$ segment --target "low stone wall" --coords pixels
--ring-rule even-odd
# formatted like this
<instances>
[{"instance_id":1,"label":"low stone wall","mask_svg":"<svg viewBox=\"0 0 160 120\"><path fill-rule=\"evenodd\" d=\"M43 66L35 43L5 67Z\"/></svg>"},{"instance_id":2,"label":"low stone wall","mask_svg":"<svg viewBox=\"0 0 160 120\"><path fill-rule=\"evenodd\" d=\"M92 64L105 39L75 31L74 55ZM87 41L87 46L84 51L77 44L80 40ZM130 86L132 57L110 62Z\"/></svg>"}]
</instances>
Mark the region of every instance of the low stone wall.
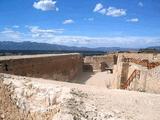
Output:
<instances>
[{"instance_id":1,"label":"low stone wall","mask_svg":"<svg viewBox=\"0 0 160 120\"><path fill-rule=\"evenodd\" d=\"M0 71L1 73L5 73L17 75L42 78L57 80L63 81L67 81L71 80L78 74L82 71L82 64L83 62L81 57L80 54L56 54L58 55L52 54L48 54L50 55L36 55L24 56L20 56L0 57Z\"/></svg>"}]
</instances>

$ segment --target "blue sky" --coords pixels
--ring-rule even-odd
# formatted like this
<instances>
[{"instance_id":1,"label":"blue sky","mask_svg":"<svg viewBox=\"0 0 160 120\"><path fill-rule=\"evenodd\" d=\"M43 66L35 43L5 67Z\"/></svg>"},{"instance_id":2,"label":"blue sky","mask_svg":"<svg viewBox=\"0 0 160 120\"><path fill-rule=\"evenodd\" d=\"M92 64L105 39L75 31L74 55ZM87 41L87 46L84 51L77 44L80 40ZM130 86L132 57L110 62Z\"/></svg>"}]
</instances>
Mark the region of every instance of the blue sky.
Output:
<instances>
[{"instance_id":1,"label":"blue sky","mask_svg":"<svg viewBox=\"0 0 160 120\"><path fill-rule=\"evenodd\" d=\"M160 0L9 0L11 1L4 0L0 0L0 41L18 41L16 42L27 41L42 42L73 46L98 47L132 47L134 48L151 46L160 45Z\"/></svg>"}]
</instances>

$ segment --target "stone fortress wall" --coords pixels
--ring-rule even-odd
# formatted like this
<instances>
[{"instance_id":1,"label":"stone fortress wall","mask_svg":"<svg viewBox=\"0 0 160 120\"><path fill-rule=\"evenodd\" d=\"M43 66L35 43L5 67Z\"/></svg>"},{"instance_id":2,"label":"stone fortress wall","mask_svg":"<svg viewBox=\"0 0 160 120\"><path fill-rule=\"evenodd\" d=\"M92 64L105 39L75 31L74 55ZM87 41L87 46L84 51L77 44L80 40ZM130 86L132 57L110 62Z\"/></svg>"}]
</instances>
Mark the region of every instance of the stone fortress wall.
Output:
<instances>
[{"instance_id":1,"label":"stone fortress wall","mask_svg":"<svg viewBox=\"0 0 160 120\"><path fill-rule=\"evenodd\" d=\"M112 69L113 73L109 72L110 79L106 79L105 83L108 88L121 89L122 83L123 83L128 80L134 71L135 70L140 70L140 78L136 80L136 79L132 80L130 84L127 89L130 90L144 91L147 92L160 93L159 86L160 82L159 79L160 79L159 72L159 67L158 67L151 69L147 69L146 67L130 62L125 62L124 63L123 58L133 58L138 60L142 60L146 59L152 62L154 61L156 62L160 61L160 54L156 54L136 53L117 53L113 54L110 54L102 56L88 56L83 59L82 58L79 54L62 54L52 55L54 54L46 55L42 55L16 56L12 56L0 57L0 71L1 73L5 73L24 76L33 77L63 81L67 81L72 82L72 78L73 80L77 75L81 74L83 77L83 73L82 73L84 64L90 64L89 68L90 67L93 67L93 70L101 70L101 63L105 63L107 65L105 69Z\"/></svg>"},{"instance_id":2,"label":"stone fortress wall","mask_svg":"<svg viewBox=\"0 0 160 120\"><path fill-rule=\"evenodd\" d=\"M109 55L105 55L101 56L103 55L97 56L88 56L84 58L84 63L90 63L88 64L92 65L93 69L96 70L100 70L101 68L101 63L105 63L108 68L113 68L113 65L117 63L117 55L115 54L107 54Z\"/></svg>"},{"instance_id":3,"label":"stone fortress wall","mask_svg":"<svg viewBox=\"0 0 160 120\"><path fill-rule=\"evenodd\" d=\"M82 62L83 64L82 57L77 53L73 54L61 54L57 55L53 54L43 55L33 55L15 56L8 56L0 57L0 72L2 73L6 73L11 74L24 76L41 78L57 80L62 81L68 81L72 80L75 76L82 72Z\"/></svg>"},{"instance_id":4,"label":"stone fortress wall","mask_svg":"<svg viewBox=\"0 0 160 120\"><path fill-rule=\"evenodd\" d=\"M124 62L123 60L124 56L126 58L133 58L138 60L149 60L149 62L160 62L160 54L138 53L127 53L123 54L119 54L119 59L117 63L118 63L115 68L116 69L120 69L115 72L114 73L116 77L114 80L116 82L117 86L117 88L121 88L121 83L123 83L123 81L127 81L130 77L134 71L134 70L138 70L140 71L140 75L139 78L134 78L130 85L129 85L127 89L130 90L134 90L144 92L156 93L160 93L160 67L159 65L151 69L149 69L145 66L140 65L132 62Z\"/></svg>"},{"instance_id":5,"label":"stone fortress wall","mask_svg":"<svg viewBox=\"0 0 160 120\"><path fill-rule=\"evenodd\" d=\"M122 57L123 56L128 58L132 58L142 60L146 59L150 61L151 62L153 62L160 61L160 54L156 53L158 54L154 53L119 53L118 55Z\"/></svg>"},{"instance_id":6,"label":"stone fortress wall","mask_svg":"<svg viewBox=\"0 0 160 120\"><path fill-rule=\"evenodd\" d=\"M160 93L160 66L158 66L152 69L148 69L145 67L143 67L139 65L132 63L130 63L129 66L129 71L127 75L128 75L128 77L130 76L135 69L140 71L140 78L136 79L133 80L130 85L127 89L132 90L134 90L144 92L156 93Z\"/></svg>"},{"instance_id":7,"label":"stone fortress wall","mask_svg":"<svg viewBox=\"0 0 160 120\"><path fill-rule=\"evenodd\" d=\"M135 70L139 70L140 72L140 78L136 79L134 78L126 89L130 90L134 90L143 92L160 93L160 70L160 66L156 66L155 68L149 69L145 66L131 62L124 62L123 59L126 58L130 58L139 61L147 60L150 62L160 62L160 54L146 53L116 53L114 54L110 54L102 56L93 56L85 57L84 59L84 63L87 63L93 66L93 70L100 70L101 68L101 63L106 63L108 68L109 68L113 69L113 73L109 75L112 78L110 79L106 79L106 86L109 86L109 88L116 89L123 89L122 86L122 84L126 82L131 76Z\"/></svg>"},{"instance_id":8,"label":"stone fortress wall","mask_svg":"<svg viewBox=\"0 0 160 120\"><path fill-rule=\"evenodd\" d=\"M159 60L159 54L155 56L156 55L150 54L146 55L140 54L132 54L124 53L122 54L111 54L107 56L98 56L98 59L94 57L88 59L88 63L92 63L94 69L100 69L101 62L105 62L113 69L113 73L108 73L112 79L108 83L109 88L116 88L120 89L122 82L125 82L132 74L135 69L140 71L140 78L135 78L127 88L127 90L134 90L143 92L158 93L157 95L153 94L146 94L132 91L132 92L121 90L109 90L105 88L100 88L96 86L89 86L72 83L62 82L59 81L68 81L73 79L77 75L82 72L83 60L80 54L42 55L0 57L0 120L22 120L20 119L29 120L85 120L96 119L101 120L110 119L117 119L128 120L132 119L137 120L149 120L153 119L155 120L159 120L160 116L160 106L159 102L160 98L159 92L160 94L160 66L150 69L140 65L130 62L124 62L123 59L124 57L128 58L132 57L143 60L143 59L147 59L158 62ZM115 55L118 57L115 59ZM45 79L39 79L41 78L47 78ZM48 79L54 79L52 80L46 80Z\"/></svg>"}]
</instances>

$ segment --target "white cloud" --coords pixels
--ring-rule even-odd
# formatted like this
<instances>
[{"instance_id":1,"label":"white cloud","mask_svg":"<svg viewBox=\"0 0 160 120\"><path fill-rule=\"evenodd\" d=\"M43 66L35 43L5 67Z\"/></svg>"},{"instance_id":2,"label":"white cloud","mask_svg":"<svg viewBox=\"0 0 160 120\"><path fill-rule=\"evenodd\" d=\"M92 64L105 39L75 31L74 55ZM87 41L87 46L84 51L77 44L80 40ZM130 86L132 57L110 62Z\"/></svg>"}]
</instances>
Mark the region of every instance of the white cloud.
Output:
<instances>
[{"instance_id":1,"label":"white cloud","mask_svg":"<svg viewBox=\"0 0 160 120\"><path fill-rule=\"evenodd\" d=\"M144 6L142 2L140 2L139 1L138 6L143 7Z\"/></svg>"},{"instance_id":2,"label":"white cloud","mask_svg":"<svg viewBox=\"0 0 160 120\"><path fill-rule=\"evenodd\" d=\"M28 27L32 33L52 33L56 34L59 33L63 33L64 29L41 29L37 26L30 26Z\"/></svg>"},{"instance_id":3,"label":"white cloud","mask_svg":"<svg viewBox=\"0 0 160 120\"><path fill-rule=\"evenodd\" d=\"M33 7L35 8L43 11L54 10L58 11L60 9L56 8L56 7L55 3L56 5L56 1L48 0L39 0L38 2L34 2Z\"/></svg>"},{"instance_id":4,"label":"white cloud","mask_svg":"<svg viewBox=\"0 0 160 120\"><path fill-rule=\"evenodd\" d=\"M93 12L97 12L104 15L115 17L125 16L127 13L126 12L127 10L114 7L111 7L111 6L107 8L104 8L102 4L101 3L97 3L99 4L96 4L96 6L93 11Z\"/></svg>"},{"instance_id":5,"label":"white cloud","mask_svg":"<svg viewBox=\"0 0 160 120\"><path fill-rule=\"evenodd\" d=\"M106 15L114 17L125 16L126 14L126 10L124 9L120 9L113 7L109 7L107 10L107 11Z\"/></svg>"},{"instance_id":6,"label":"white cloud","mask_svg":"<svg viewBox=\"0 0 160 120\"><path fill-rule=\"evenodd\" d=\"M100 3L97 3L93 11L94 12L96 12L102 9L103 7L104 6Z\"/></svg>"},{"instance_id":7,"label":"white cloud","mask_svg":"<svg viewBox=\"0 0 160 120\"><path fill-rule=\"evenodd\" d=\"M10 29L7 28L0 32L0 41L19 41L17 42L23 41L27 41L38 42L56 44L72 46L82 47L134 47L146 47L151 46L160 45L160 37L148 37L130 36L123 36L104 37L96 37L78 36L67 36L56 34L54 34L58 32L56 31L64 31L60 29L41 29L38 27L30 26L29 31L26 33L24 33Z\"/></svg>"},{"instance_id":8,"label":"white cloud","mask_svg":"<svg viewBox=\"0 0 160 120\"><path fill-rule=\"evenodd\" d=\"M64 24L70 24L74 23L74 20L70 19L66 19L68 20L64 20L63 23Z\"/></svg>"},{"instance_id":9,"label":"white cloud","mask_svg":"<svg viewBox=\"0 0 160 120\"><path fill-rule=\"evenodd\" d=\"M0 32L0 36L1 34L5 39L5 37L10 39L13 40L19 40L22 34L23 33L21 33L17 31L11 30L13 29L5 28L4 30Z\"/></svg>"},{"instance_id":10,"label":"white cloud","mask_svg":"<svg viewBox=\"0 0 160 120\"><path fill-rule=\"evenodd\" d=\"M160 36L158 37L150 37L132 36L119 36L101 37L97 37L79 36L63 35L58 33L61 33L65 30L61 29L44 29L34 26L27 26L27 30L29 30L25 33L18 31L12 29L6 28L2 31L0 31L0 41L19 41L17 42L23 41L27 41L38 42L56 44L72 46L82 47L138 47L136 48L141 47L156 46L160 45Z\"/></svg>"},{"instance_id":11,"label":"white cloud","mask_svg":"<svg viewBox=\"0 0 160 120\"><path fill-rule=\"evenodd\" d=\"M104 15L105 13L106 15L106 9L102 8L104 9L102 9L99 11L98 12Z\"/></svg>"},{"instance_id":12,"label":"white cloud","mask_svg":"<svg viewBox=\"0 0 160 120\"><path fill-rule=\"evenodd\" d=\"M127 22L135 22L133 23L139 22L139 19L137 18L133 18L131 19L127 19Z\"/></svg>"},{"instance_id":13,"label":"white cloud","mask_svg":"<svg viewBox=\"0 0 160 120\"><path fill-rule=\"evenodd\" d=\"M27 26L27 29L28 27L32 35L32 37L42 37L46 38L53 37L57 34L62 34L64 31L64 29L42 29L37 26Z\"/></svg>"},{"instance_id":14,"label":"white cloud","mask_svg":"<svg viewBox=\"0 0 160 120\"><path fill-rule=\"evenodd\" d=\"M11 27L15 28L19 28L21 26L15 25Z\"/></svg>"},{"instance_id":15,"label":"white cloud","mask_svg":"<svg viewBox=\"0 0 160 120\"><path fill-rule=\"evenodd\" d=\"M46 42L52 43L56 44L72 46L83 47L125 47L133 47L133 48L152 46L156 45L160 45L160 37L138 37L134 36L116 37L96 37L78 36L68 36L58 35L44 41ZM41 40L43 39L38 38L37 40ZM138 42L139 44L136 43Z\"/></svg>"}]
</instances>

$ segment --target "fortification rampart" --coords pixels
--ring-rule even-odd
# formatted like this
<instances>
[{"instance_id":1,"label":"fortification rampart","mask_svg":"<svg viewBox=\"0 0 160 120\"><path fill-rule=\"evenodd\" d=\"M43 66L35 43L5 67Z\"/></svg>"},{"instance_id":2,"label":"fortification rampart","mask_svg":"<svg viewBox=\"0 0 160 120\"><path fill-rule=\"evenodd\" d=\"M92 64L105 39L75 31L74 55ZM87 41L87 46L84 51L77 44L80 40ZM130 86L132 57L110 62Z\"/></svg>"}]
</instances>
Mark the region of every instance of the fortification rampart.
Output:
<instances>
[{"instance_id":1,"label":"fortification rampart","mask_svg":"<svg viewBox=\"0 0 160 120\"><path fill-rule=\"evenodd\" d=\"M144 60L145 59L149 61L149 62L153 62L160 61L160 54L150 53L119 53L118 56L121 56L127 58L133 58L139 60Z\"/></svg>"},{"instance_id":2,"label":"fortification rampart","mask_svg":"<svg viewBox=\"0 0 160 120\"><path fill-rule=\"evenodd\" d=\"M120 88L124 89L133 90L144 92L156 93L160 93L159 88L160 90L160 72L160 68L159 64L157 64L154 66L149 67L147 66L151 63L159 63L159 54L155 55L153 54L133 53L123 53L119 54L118 53L118 58L117 65L114 66L113 74L115 77L113 80L115 84L112 85L112 88ZM123 85L128 81L131 80L130 83L127 88L123 88ZM139 75L136 75L136 73L133 73L137 70L139 71ZM143 60L148 60L147 65L144 63L147 63ZM124 58L130 58L125 61L124 62ZM115 86L117 87L113 87L113 85ZM142 64L141 62L142 60ZM136 60L138 61L135 61ZM132 78L134 79L131 79Z\"/></svg>"},{"instance_id":3,"label":"fortification rampart","mask_svg":"<svg viewBox=\"0 0 160 120\"><path fill-rule=\"evenodd\" d=\"M148 70L148 69L143 67L139 65L138 65L132 63L129 68L131 72L134 68L135 71L135 69L140 70L140 78L138 79L134 79L131 84L128 88L128 89L133 90L141 91L145 92L156 93L160 93L160 66ZM128 72L128 77L131 73L129 74Z\"/></svg>"},{"instance_id":4,"label":"fortification rampart","mask_svg":"<svg viewBox=\"0 0 160 120\"><path fill-rule=\"evenodd\" d=\"M92 65L94 70L98 70L101 69L101 63L105 63L108 68L113 68L113 65L117 63L117 56L114 54L108 54L110 55L98 56L89 56L84 58L84 63L88 63Z\"/></svg>"},{"instance_id":5,"label":"fortification rampart","mask_svg":"<svg viewBox=\"0 0 160 120\"><path fill-rule=\"evenodd\" d=\"M0 71L1 73L5 73L17 75L33 77L50 79L63 81L67 81L71 80L78 74L82 71L82 64L83 62L81 57L80 54L76 53L78 54L60 54L54 55L56 54L40 55L14 56L1 57L0 60Z\"/></svg>"}]
</instances>

